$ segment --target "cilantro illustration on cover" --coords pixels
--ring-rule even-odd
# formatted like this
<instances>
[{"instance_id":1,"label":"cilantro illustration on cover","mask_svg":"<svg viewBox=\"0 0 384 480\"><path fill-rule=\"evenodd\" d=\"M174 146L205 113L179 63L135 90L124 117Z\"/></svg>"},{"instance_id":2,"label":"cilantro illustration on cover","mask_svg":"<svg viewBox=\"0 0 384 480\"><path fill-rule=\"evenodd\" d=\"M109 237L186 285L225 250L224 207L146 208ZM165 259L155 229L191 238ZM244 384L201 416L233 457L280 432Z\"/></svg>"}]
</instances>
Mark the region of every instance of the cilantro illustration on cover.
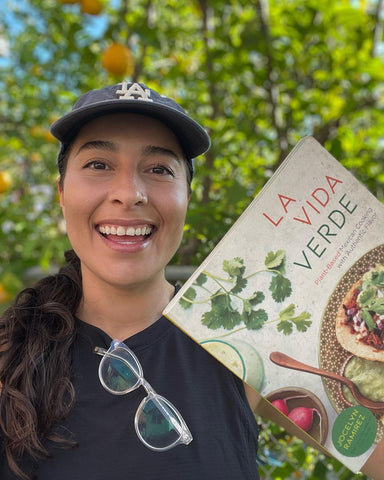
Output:
<instances>
[{"instance_id":1,"label":"cilantro illustration on cover","mask_svg":"<svg viewBox=\"0 0 384 480\"><path fill-rule=\"evenodd\" d=\"M311 136L300 141L279 169L212 252L180 290L164 311L166 316L259 393L323 447L352 470L359 471L384 435L384 242L383 238L384 206Z\"/></svg>"}]
</instances>

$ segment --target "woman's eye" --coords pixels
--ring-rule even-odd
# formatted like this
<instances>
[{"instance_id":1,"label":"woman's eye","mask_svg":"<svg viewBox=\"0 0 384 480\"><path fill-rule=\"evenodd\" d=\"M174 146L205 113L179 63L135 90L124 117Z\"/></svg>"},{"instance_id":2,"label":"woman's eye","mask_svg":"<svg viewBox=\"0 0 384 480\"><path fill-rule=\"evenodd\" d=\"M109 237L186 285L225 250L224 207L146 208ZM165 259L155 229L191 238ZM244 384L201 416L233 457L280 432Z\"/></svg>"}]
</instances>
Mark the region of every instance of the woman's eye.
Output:
<instances>
[{"instance_id":1,"label":"woman's eye","mask_svg":"<svg viewBox=\"0 0 384 480\"><path fill-rule=\"evenodd\" d=\"M159 175L169 175L173 176L173 171L168 167L161 165L157 165L153 167L152 168L152 172Z\"/></svg>"},{"instance_id":2,"label":"woman's eye","mask_svg":"<svg viewBox=\"0 0 384 480\"><path fill-rule=\"evenodd\" d=\"M95 160L87 163L84 168L88 168L96 170L104 170L109 168L105 162Z\"/></svg>"}]
</instances>

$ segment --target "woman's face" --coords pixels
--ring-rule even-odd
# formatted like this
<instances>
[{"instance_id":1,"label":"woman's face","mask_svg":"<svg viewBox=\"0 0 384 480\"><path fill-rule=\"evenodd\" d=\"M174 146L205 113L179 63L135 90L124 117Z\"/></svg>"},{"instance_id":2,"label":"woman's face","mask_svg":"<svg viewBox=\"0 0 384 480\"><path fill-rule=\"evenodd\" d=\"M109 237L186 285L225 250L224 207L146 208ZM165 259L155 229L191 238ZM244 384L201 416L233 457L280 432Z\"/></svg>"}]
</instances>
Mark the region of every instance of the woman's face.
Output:
<instances>
[{"instance_id":1,"label":"woman's face","mask_svg":"<svg viewBox=\"0 0 384 480\"><path fill-rule=\"evenodd\" d=\"M152 118L134 114L119 113L100 117L86 124L80 131L71 147L63 183L60 192L60 200L69 238L73 248L81 260L83 281L88 283L102 281L120 288L125 288L158 279L164 279L164 269L180 244L189 197L186 176L186 167L181 148L174 134L162 123Z\"/></svg>"}]
</instances>

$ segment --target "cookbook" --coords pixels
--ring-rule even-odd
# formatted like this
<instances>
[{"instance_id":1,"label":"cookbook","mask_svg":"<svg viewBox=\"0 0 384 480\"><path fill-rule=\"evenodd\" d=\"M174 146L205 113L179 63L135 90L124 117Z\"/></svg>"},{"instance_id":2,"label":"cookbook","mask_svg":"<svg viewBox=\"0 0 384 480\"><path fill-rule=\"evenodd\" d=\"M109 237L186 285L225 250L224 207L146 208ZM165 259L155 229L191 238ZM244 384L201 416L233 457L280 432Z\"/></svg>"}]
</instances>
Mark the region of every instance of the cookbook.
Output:
<instances>
[{"instance_id":1,"label":"cookbook","mask_svg":"<svg viewBox=\"0 0 384 480\"><path fill-rule=\"evenodd\" d=\"M299 437L335 457L353 471L359 471L384 435L384 206L348 171L312 137L305 137L298 143L279 168L223 238L182 287L164 311L164 315L242 379L260 395L260 413L287 428L292 427Z\"/></svg>"}]
</instances>

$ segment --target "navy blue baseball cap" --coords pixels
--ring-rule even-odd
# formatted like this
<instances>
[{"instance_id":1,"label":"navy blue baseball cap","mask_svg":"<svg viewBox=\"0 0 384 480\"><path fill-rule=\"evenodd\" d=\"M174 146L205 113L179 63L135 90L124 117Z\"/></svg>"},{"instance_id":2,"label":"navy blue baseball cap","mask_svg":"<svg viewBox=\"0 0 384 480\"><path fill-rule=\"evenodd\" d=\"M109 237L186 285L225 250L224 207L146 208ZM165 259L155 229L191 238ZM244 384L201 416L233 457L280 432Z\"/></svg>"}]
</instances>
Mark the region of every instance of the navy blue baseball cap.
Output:
<instances>
[{"instance_id":1,"label":"navy blue baseball cap","mask_svg":"<svg viewBox=\"0 0 384 480\"><path fill-rule=\"evenodd\" d=\"M193 173L193 158L206 152L210 146L210 137L204 128L189 116L181 106L172 99L162 95L141 83L122 82L112 86L107 86L97 90L91 90L80 97L74 105L72 111L64 115L52 124L50 130L53 135L64 145L69 143L86 123L98 117L112 113L121 112L126 112L142 114L155 118L164 123L176 136L186 157L190 161Z\"/></svg>"}]
</instances>

